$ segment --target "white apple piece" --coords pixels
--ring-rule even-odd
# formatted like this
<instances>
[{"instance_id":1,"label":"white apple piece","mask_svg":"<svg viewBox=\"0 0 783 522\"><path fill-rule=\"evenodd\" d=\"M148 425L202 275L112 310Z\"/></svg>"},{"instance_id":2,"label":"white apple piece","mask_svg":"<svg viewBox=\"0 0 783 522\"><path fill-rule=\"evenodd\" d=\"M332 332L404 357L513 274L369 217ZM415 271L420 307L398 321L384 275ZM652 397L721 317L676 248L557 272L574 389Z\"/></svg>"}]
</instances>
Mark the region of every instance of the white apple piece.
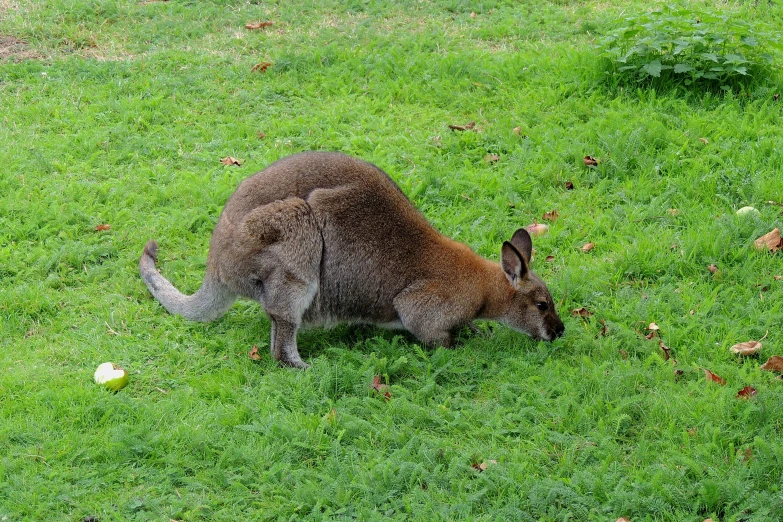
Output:
<instances>
[{"instance_id":1,"label":"white apple piece","mask_svg":"<svg viewBox=\"0 0 783 522\"><path fill-rule=\"evenodd\" d=\"M118 391L127 385L129 380L127 371L111 362L107 362L99 365L94 374L94 379L96 383L103 386L107 389L113 391Z\"/></svg>"}]
</instances>

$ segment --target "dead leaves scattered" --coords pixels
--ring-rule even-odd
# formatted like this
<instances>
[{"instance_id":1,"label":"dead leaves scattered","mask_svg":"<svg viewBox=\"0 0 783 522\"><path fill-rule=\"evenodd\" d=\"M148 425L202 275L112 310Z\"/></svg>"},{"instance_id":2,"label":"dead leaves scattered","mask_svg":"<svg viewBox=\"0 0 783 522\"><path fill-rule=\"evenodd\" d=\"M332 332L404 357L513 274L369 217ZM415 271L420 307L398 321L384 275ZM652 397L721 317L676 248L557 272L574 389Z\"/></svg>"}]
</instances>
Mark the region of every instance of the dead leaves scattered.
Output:
<instances>
[{"instance_id":1,"label":"dead leaves scattered","mask_svg":"<svg viewBox=\"0 0 783 522\"><path fill-rule=\"evenodd\" d=\"M484 158L484 161L488 164L492 164L497 163L500 159L499 155L490 153L491 154L487 154Z\"/></svg>"},{"instance_id":2,"label":"dead leaves scattered","mask_svg":"<svg viewBox=\"0 0 783 522\"><path fill-rule=\"evenodd\" d=\"M590 317L594 314L587 309L588 308L583 307L571 310L571 313L573 317L579 317L586 318Z\"/></svg>"},{"instance_id":3,"label":"dead leaves scattered","mask_svg":"<svg viewBox=\"0 0 783 522\"><path fill-rule=\"evenodd\" d=\"M384 399L388 401L391 399L391 394L389 390L389 385L381 383L381 376L376 374L373 378L373 382L371 386L374 389L379 393L383 395Z\"/></svg>"},{"instance_id":4,"label":"dead leaves scattered","mask_svg":"<svg viewBox=\"0 0 783 522\"><path fill-rule=\"evenodd\" d=\"M763 370L775 372L779 373L783 373L783 357L775 355L777 356L771 356L760 368Z\"/></svg>"},{"instance_id":5,"label":"dead leaves scattered","mask_svg":"<svg viewBox=\"0 0 783 522\"><path fill-rule=\"evenodd\" d=\"M553 222L557 220L559 216L559 214L557 210L551 210L553 211L546 212L543 214L542 219L544 220L553 221Z\"/></svg>"},{"instance_id":6,"label":"dead leaves scattered","mask_svg":"<svg viewBox=\"0 0 783 522\"><path fill-rule=\"evenodd\" d=\"M270 62L262 62L254 65L251 69L251 73L256 72L265 73L270 66L274 65Z\"/></svg>"},{"instance_id":7,"label":"dead leaves scattered","mask_svg":"<svg viewBox=\"0 0 783 522\"><path fill-rule=\"evenodd\" d=\"M456 131L466 131L471 130L475 128L475 121L472 121L465 125L450 125L448 126L451 130Z\"/></svg>"},{"instance_id":8,"label":"dead leaves scattered","mask_svg":"<svg viewBox=\"0 0 783 522\"><path fill-rule=\"evenodd\" d=\"M599 162L600 161L590 155L586 155L583 160L585 165L588 166L598 166Z\"/></svg>"},{"instance_id":9,"label":"dead leaves scattered","mask_svg":"<svg viewBox=\"0 0 783 522\"><path fill-rule=\"evenodd\" d=\"M100 224L95 227L95 230L100 232L103 231L107 231L111 229L111 225L107 224Z\"/></svg>"},{"instance_id":10,"label":"dead leaves scattered","mask_svg":"<svg viewBox=\"0 0 783 522\"><path fill-rule=\"evenodd\" d=\"M474 461L472 464L473 469L474 469L479 472L481 472L485 471L488 467L489 464L494 465L498 463L497 460L492 459L487 462L488 461L484 461L480 463L478 461Z\"/></svg>"},{"instance_id":11,"label":"dead leaves scattered","mask_svg":"<svg viewBox=\"0 0 783 522\"><path fill-rule=\"evenodd\" d=\"M595 248L595 244L591 242L589 242L587 243L581 247L582 252L586 253L594 249Z\"/></svg>"},{"instance_id":12,"label":"dead leaves scattered","mask_svg":"<svg viewBox=\"0 0 783 522\"><path fill-rule=\"evenodd\" d=\"M722 386L726 385L726 381L722 378L713 372L705 368L704 370L706 378L708 382L714 382L719 384Z\"/></svg>"},{"instance_id":13,"label":"dead leaves scattered","mask_svg":"<svg viewBox=\"0 0 783 522\"><path fill-rule=\"evenodd\" d=\"M748 341L733 345L730 349L733 353L738 355L745 356L756 354L760 351L762 347L762 343L759 341Z\"/></svg>"},{"instance_id":14,"label":"dead leaves scattered","mask_svg":"<svg viewBox=\"0 0 783 522\"><path fill-rule=\"evenodd\" d=\"M250 351L249 350L248 357L252 360L259 361L263 358L260 354L256 345L254 345Z\"/></svg>"},{"instance_id":15,"label":"dead leaves scattered","mask_svg":"<svg viewBox=\"0 0 783 522\"><path fill-rule=\"evenodd\" d=\"M228 166L241 166L244 162L244 160L239 160L230 156L226 156L228 157L225 157L220 160L223 165Z\"/></svg>"},{"instance_id":16,"label":"dead leaves scattered","mask_svg":"<svg viewBox=\"0 0 783 522\"><path fill-rule=\"evenodd\" d=\"M751 386L746 386L737 392L737 399L742 399L746 400L756 396L758 392L756 389Z\"/></svg>"},{"instance_id":17,"label":"dead leaves scattered","mask_svg":"<svg viewBox=\"0 0 783 522\"><path fill-rule=\"evenodd\" d=\"M648 333L645 335L645 339L650 340L655 337L657 333L660 329L658 325L656 323L652 322L651 322L646 329Z\"/></svg>"},{"instance_id":18,"label":"dead leaves scattered","mask_svg":"<svg viewBox=\"0 0 783 522\"><path fill-rule=\"evenodd\" d=\"M781 239L780 230L777 228L760 237L753 242L757 250L767 250L774 253L783 248L783 239Z\"/></svg>"},{"instance_id":19,"label":"dead leaves scattered","mask_svg":"<svg viewBox=\"0 0 783 522\"><path fill-rule=\"evenodd\" d=\"M257 22L250 22L245 25L245 28L249 30L254 30L263 29L267 27L271 26L275 23L271 21L259 21Z\"/></svg>"}]
</instances>

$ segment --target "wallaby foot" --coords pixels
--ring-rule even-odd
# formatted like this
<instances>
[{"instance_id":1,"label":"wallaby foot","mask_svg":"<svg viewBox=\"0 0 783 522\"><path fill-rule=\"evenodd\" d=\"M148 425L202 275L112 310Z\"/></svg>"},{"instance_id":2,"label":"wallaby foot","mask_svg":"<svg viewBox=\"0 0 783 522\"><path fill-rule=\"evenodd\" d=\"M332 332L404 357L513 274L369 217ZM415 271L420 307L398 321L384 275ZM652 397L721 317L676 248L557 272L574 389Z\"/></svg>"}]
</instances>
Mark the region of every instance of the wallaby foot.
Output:
<instances>
[{"instance_id":1,"label":"wallaby foot","mask_svg":"<svg viewBox=\"0 0 783 522\"><path fill-rule=\"evenodd\" d=\"M270 345L272 357L283 365L304 369L310 368L310 365L304 362L299 355L296 342L296 336L298 328L296 324L276 317L270 317L272 326L271 329L271 341Z\"/></svg>"}]
</instances>

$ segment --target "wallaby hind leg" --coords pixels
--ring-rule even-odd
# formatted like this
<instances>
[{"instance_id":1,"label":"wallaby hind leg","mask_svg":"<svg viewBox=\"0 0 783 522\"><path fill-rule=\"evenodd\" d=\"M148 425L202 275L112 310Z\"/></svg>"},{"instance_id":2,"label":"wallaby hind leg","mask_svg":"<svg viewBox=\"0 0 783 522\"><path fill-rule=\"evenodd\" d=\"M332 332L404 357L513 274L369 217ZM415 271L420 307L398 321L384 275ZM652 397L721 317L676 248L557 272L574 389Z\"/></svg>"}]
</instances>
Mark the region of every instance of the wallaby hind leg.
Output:
<instances>
[{"instance_id":1,"label":"wallaby hind leg","mask_svg":"<svg viewBox=\"0 0 783 522\"><path fill-rule=\"evenodd\" d=\"M311 305L319 287L319 274L323 243L319 227L310 207L305 201L298 198L288 198L259 207L248 214L241 224L238 238L240 243L253 247L248 253L246 266L252 267L254 283L252 297L260 302L271 320L272 328L270 345L272 356L283 364L301 368L309 367L302 360L298 352L296 338L304 313Z\"/></svg>"},{"instance_id":2,"label":"wallaby hind leg","mask_svg":"<svg viewBox=\"0 0 783 522\"><path fill-rule=\"evenodd\" d=\"M394 300L394 307L403 326L429 347L450 347L454 344L452 331L461 325L453 314L453 305L448 302L447 297L438 292L437 288L432 288L424 285L410 287L399 294Z\"/></svg>"}]
</instances>

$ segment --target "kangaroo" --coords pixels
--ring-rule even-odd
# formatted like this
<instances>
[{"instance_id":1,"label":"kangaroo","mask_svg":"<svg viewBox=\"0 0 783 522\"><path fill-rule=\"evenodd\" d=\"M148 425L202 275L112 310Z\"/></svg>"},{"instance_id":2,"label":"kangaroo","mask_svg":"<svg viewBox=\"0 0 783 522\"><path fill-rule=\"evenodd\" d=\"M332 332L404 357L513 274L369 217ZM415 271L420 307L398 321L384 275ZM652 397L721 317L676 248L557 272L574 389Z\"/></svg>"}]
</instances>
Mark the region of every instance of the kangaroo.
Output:
<instances>
[{"instance_id":1,"label":"kangaroo","mask_svg":"<svg viewBox=\"0 0 783 522\"><path fill-rule=\"evenodd\" d=\"M454 331L476 319L496 320L534 338L550 341L563 335L565 329L545 284L529 268L533 244L527 230L520 228L501 247L500 264L482 258L465 245L443 235L432 226L384 171L369 163L337 152L305 152L284 158L242 181L225 205L211 238L205 275L199 290L189 297L181 293L156 268L158 245L152 240L147 243L140 259L140 274L152 295L170 312L197 321L211 321L223 316L239 295L259 302L271 320L271 355L282 364L307 369L297 349L297 331L304 326L329 326L340 322L363 323L407 330L428 346L452 346Z\"/></svg>"}]
</instances>

